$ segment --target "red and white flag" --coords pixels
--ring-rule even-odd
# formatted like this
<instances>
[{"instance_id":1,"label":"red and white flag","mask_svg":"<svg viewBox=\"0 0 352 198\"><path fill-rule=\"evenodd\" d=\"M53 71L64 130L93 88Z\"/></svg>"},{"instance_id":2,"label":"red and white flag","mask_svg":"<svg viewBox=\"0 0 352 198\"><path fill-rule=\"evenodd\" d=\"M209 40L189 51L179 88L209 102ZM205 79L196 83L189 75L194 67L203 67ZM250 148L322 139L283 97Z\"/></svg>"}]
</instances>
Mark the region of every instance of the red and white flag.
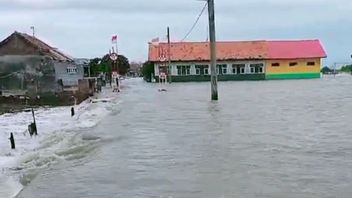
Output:
<instances>
[{"instance_id":1,"label":"red and white flag","mask_svg":"<svg viewBox=\"0 0 352 198\"><path fill-rule=\"evenodd\" d=\"M117 35L113 35L111 41L112 39L112 43L117 43L118 37Z\"/></svg>"}]
</instances>

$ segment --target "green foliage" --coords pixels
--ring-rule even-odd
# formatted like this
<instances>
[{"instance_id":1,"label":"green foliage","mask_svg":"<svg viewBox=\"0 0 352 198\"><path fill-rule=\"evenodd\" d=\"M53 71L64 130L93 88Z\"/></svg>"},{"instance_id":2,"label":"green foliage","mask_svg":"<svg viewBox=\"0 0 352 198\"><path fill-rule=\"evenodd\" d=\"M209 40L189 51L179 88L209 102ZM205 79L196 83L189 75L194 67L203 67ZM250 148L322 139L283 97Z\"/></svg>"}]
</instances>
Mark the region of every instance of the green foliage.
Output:
<instances>
[{"instance_id":1,"label":"green foliage","mask_svg":"<svg viewBox=\"0 0 352 198\"><path fill-rule=\"evenodd\" d=\"M124 75L129 71L130 67L129 61L126 57L122 55L118 55L118 61L119 71L121 75Z\"/></svg>"},{"instance_id":2,"label":"green foliage","mask_svg":"<svg viewBox=\"0 0 352 198\"><path fill-rule=\"evenodd\" d=\"M326 66L321 69L321 73L326 74L333 72L333 70Z\"/></svg>"},{"instance_id":3,"label":"green foliage","mask_svg":"<svg viewBox=\"0 0 352 198\"><path fill-rule=\"evenodd\" d=\"M100 73L103 72L107 73L111 73L113 67L116 63L113 62L110 58L109 54L107 54L102 57L103 58L95 58L91 60L89 64L90 68L91 72L90 70L92 76L96 76ZM118 55L118 58L117 63L119 72L121 75L125 75L128 71L130 67L129 61L126 57L122 55Z\"/></svg>"},{"instance_id":4,"label":"green foliage","mask_svg":"<svg viewBox=\"0 0 352 198\"><path fill-rule=\"evenodd\" d=\"M345 65L347 66L343 66L340 70L342 72L352 72L352 65Z\"/></svg>"},{"instance_id":5,"label":"green foliage","mask_svg":"<svg viewBox=\"0 0 352 198\"><path fill-rule=\"evenodd\" d=\"M97 76L100 72L100 65L101 59L99 58L95 58L91 60L89 64L91 76Z\"/></svg>"},{"instance_id":6,"label":"green foliage","mask_svg":"<svg viewBox=\"0 0 352 198\"><path fill-rule=\"evenodd\" d=\"M151 82L152 78L151 80L151 76L154 72L154 64L151 62L148 61L144 63L142 67L142 74L145 81L150 82Z\"/></svg>"}]
</instances>

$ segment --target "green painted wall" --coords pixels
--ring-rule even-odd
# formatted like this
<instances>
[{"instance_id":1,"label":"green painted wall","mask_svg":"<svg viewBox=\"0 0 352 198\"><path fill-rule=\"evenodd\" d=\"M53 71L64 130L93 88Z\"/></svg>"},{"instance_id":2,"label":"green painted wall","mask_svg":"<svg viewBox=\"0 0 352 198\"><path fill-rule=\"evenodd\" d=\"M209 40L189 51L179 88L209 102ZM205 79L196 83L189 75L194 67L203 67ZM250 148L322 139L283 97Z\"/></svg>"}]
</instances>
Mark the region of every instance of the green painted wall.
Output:
<instances>
[{"instance_id":1,"label":"green painted wall","mask_svg":"<svg viewBox=\"0 0 352 198\"><path fill-rule=\"evenodd\" d=\"M306 72L308 73L289 73L271 74L267 74L265 75L265 79L271 80L280 79L306 79L319 78L321 77L320 73L310 73Z\"/></svg>"}]
</instances>

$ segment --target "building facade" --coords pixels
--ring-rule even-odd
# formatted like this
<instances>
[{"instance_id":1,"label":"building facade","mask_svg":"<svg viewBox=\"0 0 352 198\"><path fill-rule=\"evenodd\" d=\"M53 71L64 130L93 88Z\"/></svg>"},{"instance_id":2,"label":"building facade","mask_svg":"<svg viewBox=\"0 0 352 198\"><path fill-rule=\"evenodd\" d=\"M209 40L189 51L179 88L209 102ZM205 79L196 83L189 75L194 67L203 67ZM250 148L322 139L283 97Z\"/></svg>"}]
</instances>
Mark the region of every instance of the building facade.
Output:
<instances>
[{"instance_id":1,"label":"building facade","mask_svg":"<svg viewBox=\"0 0 352 198\"><path fill-rule=\"evenodd\" d=\"M72 58L37 38L24 33L15 32L1 42L0 43L0 89L11 91L22 90L28 94L34 94L60 92L66 87L78 87L78 80L83 78L83 68L76 64Z\"/></svg>"},{"instance_id":2,"label":"building facade","mask_svg":"<svg viewBox=\"0 0 352 198\"><path fill-rule=\"evenodd\" d=\"M321 59L327 56L319 40L295 40L293 41L252 41L230 42L217 42L217 72L219 81L242 80L288 79L315 78L320 78ZM209 44L206 42L180 42L178 43L171 43L170 46L166 43L149 43L149 55L148 60L154 64L154 77L157 81L161 74L171 75L171 80L175 82L200 81L210 81L210 63ZM170 54L171 65L167 64Z\"/></svg>"},{"instance_id":3,"label":"building facade","mask_svg":"<svg viewBox=\"0 0 352 198\"><path fill-rule=\"evenodd\" d=\"M76 64L73 62L59 62L54 65L55 71L55 75L56 79L60 80L61 86L62 86L64 90L77 90L78 88L78 81L84 78L84 68L82 65Z\"/></svg>"}]
</instances>

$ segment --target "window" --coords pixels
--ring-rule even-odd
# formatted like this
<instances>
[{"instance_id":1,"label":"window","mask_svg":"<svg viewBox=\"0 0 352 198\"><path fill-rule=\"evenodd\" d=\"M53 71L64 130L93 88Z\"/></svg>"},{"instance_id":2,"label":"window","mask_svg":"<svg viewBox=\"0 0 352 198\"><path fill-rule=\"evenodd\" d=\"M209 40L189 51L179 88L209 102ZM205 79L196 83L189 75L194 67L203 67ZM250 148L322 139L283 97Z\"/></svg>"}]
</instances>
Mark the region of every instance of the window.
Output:
<instances>
[{"instance_id":1,"label":"window","mask_svg":"<svg viewBox=\"0 0 352 198\"><path fill-rule=\"evenodd\" d=\"M182 75L182 66L177 66L177 73L178 75Z\"/></svg>"},{"instance_id":2,"label":"window","mask_svg":"<svg viewBox=\"0 0 352 198\"><path fill-rule=\"evenodd\" d=\"M208 75L208 65L197 65L195 66L196 70L196 74L199 75Z\"/></svg>"},{"instance_id":3,"label":"window","mask_svg":"<svg viewBox=\"0 0 352 198\"><path fill-rule=\"evenodd\" d=\"M234 65L232 65L232 72L233 74L237 74L237 67L234 67Z\"/></svg>"},{"instance_id":4,"label":"window","mask_svg":"<svg viewBox=\"0 0 352 198\"><path fill-rule=\"evenodd\" d=\"M227 65L222 65L222 74L227 74Z\"/></svg>"},{"instance_id":5,"label":"window","mask_svg":"<svg viewBox=\"0 0 352 198\"><path fill-rule=\"evenodd\" d=\"M217 66L217 74L220 75L227 74L227 65L225 64L220 64L218 65Z\"/></svg>"},{"instance_id":6,"label":"window","mask_svg":"<svg viewBox=\"0 0 352 198\"><path fill-rule=\"evenodd\" d=\"M204 69L204 73L205 75L209 75L209 68L207 67L205 68Z\"/></svg>"},{"instance_id":7,"label":"window","mask_svg":"<svg viewBox=\"0 0 352 198\"><path fill-rule=\"evenodd\" d=\"M240 74L244 74L245 72L245 67L240 67Z\"/></svg>"},{"instance_id":8,"label":"window","mask_svg":"<svg viewBox=\"0 0 352 198\"><path fill-rule=\"evenodd\" d=\"M68 74L74 74L78 73L78 71L77 67L67 67L66 71L67 71Z\"/></svg>"},{"instance_id":9,"label":"window","mask_svg":"<svg viewBox=\"0 0 352 198\"><path fill-rule=\"evenodd\" d=\"M244 74L245 72L245 64L233 64L232 67L233 73L236 74L241 73L239 74Z\"/></svg>"},{"instance_id":10,"label":"window","mask_svg":"<svg viewBox=\"0 0 352 198\"><path fill-rule=\"evenodd\" d=\"M264 64L260 63L258 64L250 64L250 73L263 73L264 68Z\"/></svg>"},{"instance_id":11,"label":"window","mask_svg":"<svg viewBox=\"0 0 352 198\"><path fill-rule=\"evenodd\" d=\"M291 66L296 66L297 64L297 62L291 62L290 61L289 66L293 67Z\"/></svg>"},{"instance_id":12,"label":"window","mask_svg":"<svg viewBox=\"0 0 352 198\"><path fill-rule=\"evenodd\" d=\"M166 73L164 74L168 73L168 69L167 66L159 66L159 73Z\"/></svg>"},{"instance_id":13,"label":"window","mask_svg":"<svg viewBox=\"0 0 352 198\"><path fill-rule=\"evenodd\" d=\"M307 62L307 66L315 66L315 62Z\"/></svg>"},{"instance_id":14,"label":"window","mask_svg":"<svg viewBox=\"0 0 352 198\"><path fill-rule=\"evenodd\" d=\"M184 65L180 66L181 65L177 66L177 74L181 76L191 75L190 74L190 66L188 65Z\"/></svg>"},{"instance_id":15,"label":"window","mask_svg":"<svg viewBox=\"0 0 352 198\"><path fill-rule=\"evenodd\" d=\"M200 75L201 73L201 68L200 67L196 67L196 75Z\"/></svg>"},{"instance_id":16,"label":"window","mask_svg":"<svg viewBox=\"0 0 352 198\"><path fill-rule=\"evenodd\" d=\"M271 63L272 67L279 67L280 65L280 63L272 63L272 65Z\"/></svg>"},{"instance_id":17,"label":"window","mask_svg":"<svg viewBox=\"0 0 352 198\"><path fill-rule=\"evenodd\" d=\"M250 73L255 73L255 67L250 67Z\"/></svg>"}]
</instances>

